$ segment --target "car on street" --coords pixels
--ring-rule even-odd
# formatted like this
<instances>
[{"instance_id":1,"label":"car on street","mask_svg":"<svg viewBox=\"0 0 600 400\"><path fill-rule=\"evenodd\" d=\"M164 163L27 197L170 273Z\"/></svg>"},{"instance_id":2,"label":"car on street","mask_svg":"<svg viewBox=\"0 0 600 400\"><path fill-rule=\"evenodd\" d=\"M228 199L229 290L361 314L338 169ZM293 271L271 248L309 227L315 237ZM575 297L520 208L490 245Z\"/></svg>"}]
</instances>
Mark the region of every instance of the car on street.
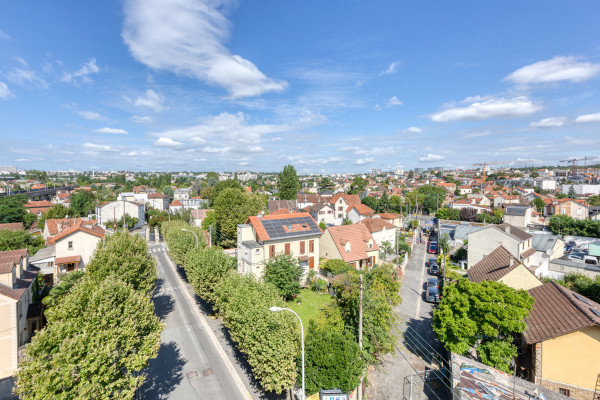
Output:
<instances>
[{"instance_id":1,"label":"car on street","mask_svg":"<svg viewBox=\"0 0 600 400\"><path fill-rule=\"evenodd\" d=\"M436 287L428 287L426 291L426 301L432 303L438 303L439 301L439 289Z\"/></svg>"},{"instance_id":2,"label":"car on street","mask_svg":"<svg viewBox=\"0 0 600 400\"><path fill-rule=\"evenodd\" d=\"M428 289L431 287L435 287L439 289L439 279L436 277L432 277L427 279L426 288Z\"/></svg>"},{"instance_id":3,"label":"car on street","mask_svg":"<svg viewBox=\"0 0 600 400\"><path fill-rule=\"evenodd\" d=\"M429 245L428 253L433 254L437 254L437 243L431 242Z\"/></svg>"},{"instance_id":4,"label":"car on street","mask_svg":"<svg viewBox=\"0 0 600 400\"><path fill-rule=\"evenodd\" d=\"M433 264L437 264L436 258L429 258L429 259L426 263L426 267L428 267L432 265Z\"/></svg>"},{"instance_id":5,"label":"car on street","mask_svg":"<svg viewBox=\"0 0 600 400\"><path fill-rule=\"evenodd\" d=\"M437 264L432 264L429 268L429 273L430 275L434 275L439 276L440 274L440 268L438 264L436 263Z\"/></svg>"}]
</instances>

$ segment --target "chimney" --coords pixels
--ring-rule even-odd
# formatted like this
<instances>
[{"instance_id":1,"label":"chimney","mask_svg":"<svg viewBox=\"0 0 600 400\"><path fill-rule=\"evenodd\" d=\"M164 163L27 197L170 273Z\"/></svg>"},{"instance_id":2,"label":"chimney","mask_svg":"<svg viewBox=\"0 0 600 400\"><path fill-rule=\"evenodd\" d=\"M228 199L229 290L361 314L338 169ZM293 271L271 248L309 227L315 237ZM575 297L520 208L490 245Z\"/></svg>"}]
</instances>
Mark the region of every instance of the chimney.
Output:
<instances>
[{"instance_id":1,"label":"chimney","mask_svg":"<svg viewBox=\"0 0 600 400\"><path fill-rule=\"evenodd\" d=\"M505 225L505 232L508 234L510 234L510 225L506 224L508 225Z\"/></svg>"},{"instance_id":2,"label":"chimney","mask_svg":"<svg viewBox=\"0 0 600 400\"><path fill-rule=\"evenodd\" d=\"M513 266L513 265L516 260L514 256L514 255L511 254L510 253L508 266L509 268Z\"/></svg>"}]
</instances>

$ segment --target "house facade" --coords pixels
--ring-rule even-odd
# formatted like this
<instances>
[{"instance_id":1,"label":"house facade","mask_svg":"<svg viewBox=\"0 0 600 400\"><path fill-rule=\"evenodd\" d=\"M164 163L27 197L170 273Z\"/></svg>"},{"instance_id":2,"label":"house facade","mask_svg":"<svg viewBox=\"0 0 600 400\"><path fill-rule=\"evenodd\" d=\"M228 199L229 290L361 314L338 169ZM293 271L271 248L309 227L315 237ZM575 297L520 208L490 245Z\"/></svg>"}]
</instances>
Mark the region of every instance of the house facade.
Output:
<instances>
[{"instance_id":1,"label":"house facade","mask_svg":"<svg viewBox=\"0 0 600 400\"><path fill-rule=\"evenodd\" d=\"M504 223L497 225L490 225L481 230L468 234L468 261L467 268L470 268L480 261L486 256L490 254L501 245L521 263L528 267L530 266L529 259L536 251L532 246L532 235L514 226Z\"/></svg>"},{"instance_id":2,"label":"house facade","mask_svg":"<svg viewBox=\"0 0 600 400\"><path fill-rule=\"evenodd\" d=\"M334 207L335 217L342 221L347 218L347 214L350 209L352 205L361 203L359 195L351 195L343 193L338 193L331 198L329 202Z\"/></svg>"},{"instance_id":3,"label":"house facade","mask_svg":"<svg viewBox=\"0 0 600 400\"><path fill-rule=\"evenodd\" d=\"M347 214L347 218L354 223L358 223L368 218L372 218L375 214L373 209L363 204L354 204L348 207Z\"/></svg>"},{"instance_id":4,"label":"house facade","mask_svg":"<svg viewBox=\"0 0 600 400\"><path fill-rule=\"evenodd\" d=\"M326 259L340 259L357 269L369 269L379 263L379 247L365 224L353 224L351 225L345 225L329 227L321 237L319 256Z\"/></svg>"},{"instance_id":5,"label":"house facade","mask_svg":"<svg viewBox=\"0 0 600 400\"><path fill-rule=\"evenodd\" d=\"M341 225L342 221L336 217L334 207L329 203L318 203L311 206L306 207L304 210L308 211L315 221L320 224L322 222L328 226Z\"/></svg>"},{"instance_id":6,"label":"house facade","mask_svg":"<svg viewBox=\"0 0 600 400\"><path fill-rule=\"evenodd\" d=\"M108 221L119 221L126 214L133 218L139 219L134 228L138 228L144 225L145 221L145 204L131 201L114 201L96 207L96 217L99 225L105 228Z\"/></svg>"},{"instance_id":7,"label":"house facade","mask_svg":"<svg viewBox=\"0 0 600 400\"><path fill-rule=\"evenodd\" d=\"M526 205L508 205L503 218L504 222L516 227L521 228L525 228L532 223L532 219L533 207Z\"/></svg>"},{"instance_id":8,"label":"house facade","mask_svg":"<svg viewBox=\"0 0 600 400\"><path fill-rule=\"evenodd\" d=\"M374 217L374 218L363 219L360 223L365 225L375 240L379 247L383 246L383 242L388 242L394 250L396 247L396 233L398 230L397 226L381 218Z\"/></svg>"},{"instance_id":9,"label":"house facade","mask_svg":"<svg viewBox=\"0 0 600 400\"><path fill-rule=\"evenodd\" d=\"M148 195L148 199L147 201L150 207L160 211L166 211L168 210L169 202L169 197L166 195L159 193L155 192Z\"/></svg>"}]
</instances>

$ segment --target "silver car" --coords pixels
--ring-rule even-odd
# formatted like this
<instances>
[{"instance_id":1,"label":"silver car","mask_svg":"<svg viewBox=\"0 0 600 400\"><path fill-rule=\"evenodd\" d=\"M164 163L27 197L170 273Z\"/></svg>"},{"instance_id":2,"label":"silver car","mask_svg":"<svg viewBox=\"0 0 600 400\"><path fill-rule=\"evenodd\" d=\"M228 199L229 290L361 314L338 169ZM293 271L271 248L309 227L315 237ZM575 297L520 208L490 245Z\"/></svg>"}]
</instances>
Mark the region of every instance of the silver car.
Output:
<instances>
[{"instance_id":1,"label":"silver car","mask_svg":"<svg viewBox=\"0 0 600 400\"><path fill-rule=\"evenodd\" d=\"M438 287L433 286L435 287L431 287L427 288L426 297L426 301L432 303L438 303L439 301L439 291Z\"/></svg>"}]
</instances>

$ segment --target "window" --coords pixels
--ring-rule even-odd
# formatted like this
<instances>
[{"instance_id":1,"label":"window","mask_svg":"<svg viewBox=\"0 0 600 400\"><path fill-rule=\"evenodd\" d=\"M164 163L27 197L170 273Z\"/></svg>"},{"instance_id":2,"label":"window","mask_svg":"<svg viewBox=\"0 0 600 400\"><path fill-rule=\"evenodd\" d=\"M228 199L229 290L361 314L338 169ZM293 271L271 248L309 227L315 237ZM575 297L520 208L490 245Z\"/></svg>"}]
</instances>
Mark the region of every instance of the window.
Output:
<instances>
[{"instance_id":1,"label":"window","mask_svg":"<svg viewBox=\"0 0 600 400\"><path fill-rule=\"evenodd\" d=\"M314 248L314 240L310 240L309 243L309 252L313 252L315 251Z\"/></svg>"},{"instance_id":2,"label":"window","mask_svg":"<svg viewBox=\"0 0 600 400\"><path fill-rule=\"evenodd\" d=\"M343 209L343 207L338 207L338 211L342 211Z\"/></svg>"},{"instance_id":3,"label":"window","mask_svg":"<svg viewBox=\"0 0 600 400\"><path fill-rule=\"evenodd\" d=\"M68 249L71 250L73 249L73 241L68 241Z\"/></svg>"},{"instance_id":4,"label":"window","mask_svg":"<svg viewBox=\"0 0 600 400\"><path fill-rule=\"evenodd\" d=\"M275 247L274 245L270 245L269 248L269 257L271 258L275 257Z\"/></svg>"},{"instance_id":5,"label":"window","mask_svg":"<svg viewBox=\"0 0 600 400\"><path fill-rule=\"evenodd\" d=\"M288 255L290 254L290 243L286 243L285 246L285 254Z\"/></svg>"},{"instance_id":6,"label":"window","mask_svg":"<svg viewBox=\"0 0 600 400\"><path fill-rule=\"evenodd\" d=\"M304 254L305 252L305 243L306 242L302 241L300 243L300 254Z\"/></svg>"},{"instance_id":7,"label":"window","mask_svg":"<svg viewBox=\"0 0 600 400\"><path fill-rule=\"evenodd\" d=\"M559 388L559 393L568 397L570 397L570 390L568 389L563 388Z\"/></svg>"},{"instance_id":8,"label":"window","mask_svg":"<svg viewBox=\"0 0 600 400\"><path fill-rule=\"evenodd\" d=\"M258 255L260 253L260 249L257 248L255 251L256 254Z\"/></svg>"}]
</instances>

